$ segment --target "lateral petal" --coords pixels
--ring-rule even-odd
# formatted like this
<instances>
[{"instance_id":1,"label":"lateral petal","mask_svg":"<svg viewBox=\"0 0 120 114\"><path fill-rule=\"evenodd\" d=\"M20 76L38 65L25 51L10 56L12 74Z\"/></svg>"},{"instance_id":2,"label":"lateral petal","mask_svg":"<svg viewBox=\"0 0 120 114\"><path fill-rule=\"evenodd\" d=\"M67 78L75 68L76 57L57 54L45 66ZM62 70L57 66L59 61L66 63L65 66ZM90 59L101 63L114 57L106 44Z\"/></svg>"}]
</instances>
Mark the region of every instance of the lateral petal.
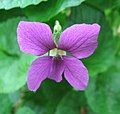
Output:
<instances>
[{"instance_id":1,"label":"lateral petal","mask_svg":"<svg viewBox=\"0 0 120 114\"><path fill-rule=\"evenodd\" d=\"M44 57L39 58L34 61L33 62L30 67L29 71L28 72L28 76L27 81L28 89L32 91L36 91L39 87L42 82L42 81L46 79L50 72L50 68L52 63L51 60L53 58L46 56Z\"/></svg>"},{"instance_id":2,"label":"lateral petal","mask_svg":"<svg viewBox=\"0 0 120 114\"><path fill-rule=\"evenodd\" d=\"M79 90L83 90L87 87L89 78L88 73L88 71L81 61L76 58L67 56L64 56L63 58L65 65L64 76L66 79L70 84L72 86L76 89Z\"/></svg>"}]
</instances>

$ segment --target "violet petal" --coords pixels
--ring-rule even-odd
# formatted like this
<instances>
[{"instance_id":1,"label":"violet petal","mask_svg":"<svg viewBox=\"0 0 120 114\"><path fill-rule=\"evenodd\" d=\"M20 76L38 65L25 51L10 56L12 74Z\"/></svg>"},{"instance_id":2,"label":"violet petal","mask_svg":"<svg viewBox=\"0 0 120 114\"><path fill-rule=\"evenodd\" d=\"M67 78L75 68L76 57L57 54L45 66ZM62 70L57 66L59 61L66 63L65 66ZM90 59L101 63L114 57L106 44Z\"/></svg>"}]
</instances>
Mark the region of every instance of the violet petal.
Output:
<instances>
[{"instance_id":1,"label":"violet petal","mask_svg":"<svg viewBox=\"0 0 120 114\"><path fill-rule=\"evenodd\" d=\"M42 81L46 79L50 72L51 62L51 57L46 56L44 57L39 58L34 61L33 62L31 66L30 67L28 74L27 82L29 90L34 91L36 91L39 87Z\"/></svg>"},{"instance_id":2,"label":"violet petal","mask_svg":"<svg viewBox=\"0 0 120 114\"><path fill-rule=\"evenodd\" d=\"M18 42L21 50L22 51L26 53L37 55L41 55L46 53L47 52L51 49L55 48L55 45L52 39L52 32L49 26L46 24L38 22L33 22L21 21L18 26L17 31Z\"/></svg>"},{"instance_id":3,"label":"violet petal","mask_svg":"<svg viewBox=\"0 0 120 114\"><path fill-rule=\"evenodd\" d=\"M34 91L36 91L39 87L42 81L46 79L47 78L54 80L57 82L60 82L62 79L62 75L64 68L64 64L62 59L60 58L55 58L48 56L44 56L46 57L41 57L35 60L30 67L28 74L28 77L27 82L29 90Z\"/></svg>"},{"instance_id":4,"label":"violet petal","mask_svg":"<svg viewBox=\"0 0 120 114\"><path fill-rule=\"evenodd\" d=\"M67 56L64 56L63 59L66 66L64 72L64 76L66 79L71 85L72 86L76 89L79 90L83 90L87 87L89 78L88 73L88 71L81 61L76 58Z\"/></svg>"},{"instance_id":5,"label":"violet petal","mask_svg":"<svg viewBox=\"0 0 120 114\"><path fill-rule=\"evenodd\" d=\"M49 77L47 78L57 81L55 82L60 82L62 79L62 74L64 70L64 66L65 68L63 60L59 57L56 58L53 58L52 61L51 71Z\"/></svg>"},{"instance_id":6,"label":"violet petal","mask_svg":"<svg viewBox=\"0 0 120 114\"><path fill-rule=\"evenodd\" d=\"M69 52L74 56L78 58L85 58L89 56L94 52L97 47L98 43L97 40L100 29L100 26L97 24L76 24L72 26L63 31L63 33L61 34L58 46L59 48L65 50Z\"/></svg>"}]
</instances>

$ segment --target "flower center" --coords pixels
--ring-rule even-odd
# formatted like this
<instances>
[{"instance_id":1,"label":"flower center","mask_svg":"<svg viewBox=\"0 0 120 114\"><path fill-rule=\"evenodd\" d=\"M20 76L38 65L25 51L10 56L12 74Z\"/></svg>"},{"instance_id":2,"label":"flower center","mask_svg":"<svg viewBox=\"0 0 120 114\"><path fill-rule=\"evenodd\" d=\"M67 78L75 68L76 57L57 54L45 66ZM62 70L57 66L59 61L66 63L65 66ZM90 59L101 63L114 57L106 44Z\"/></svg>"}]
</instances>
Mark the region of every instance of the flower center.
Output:
<instances>
[{"instance_id":1,"label":"flower center","mask_svg":"<svg viewBox=\"0 0 120 114\"><path fill-rule=\"evenodd\" d=\"M49 51L49 53L50 56L56 56L54 57L66 55L66 51L55 48Z\"/></svg>"}]
</instances>

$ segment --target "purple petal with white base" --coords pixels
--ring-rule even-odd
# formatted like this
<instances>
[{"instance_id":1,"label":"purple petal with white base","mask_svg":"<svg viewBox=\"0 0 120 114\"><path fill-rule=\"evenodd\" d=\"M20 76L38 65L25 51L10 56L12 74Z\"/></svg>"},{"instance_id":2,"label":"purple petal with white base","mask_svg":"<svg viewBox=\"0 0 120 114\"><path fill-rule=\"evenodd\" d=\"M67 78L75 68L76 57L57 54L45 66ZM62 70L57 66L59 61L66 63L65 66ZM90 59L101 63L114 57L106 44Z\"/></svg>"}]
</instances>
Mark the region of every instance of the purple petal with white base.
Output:
<instances>
[{"instance_id":1,"label":"purple petal with white base","mask_svg":"<svg viewBox=\"0 0 120 114\"><path fill-rule=\"evenodd\" d=\"M54 80L57 82L60 82L62 79L62 74L64 69L64 65L61 59L56 59L52 57L48 56L44 56L46 57L42 57L35 60L32 64L30 68L28 73L28 77L27 82L29 90L34 91L36 91L39 87L42 81L46 79L47 78Z\"/></svg>"},{"instance_id":2,"label":"purple petal with white base","mask_svg":"<svg viewBox=\"0 0 120 114\"><path fill-rule=\"evenodd\" d=\"M46 24L38 22L31 22L21 21L18 26L17 31L18 41L21 51L22 51L26 53L37 55L42 55L49 51L51 49L55 48L55 45L53 40L52 39L52 32L49 26Z\"/></svg>"},{"instance_id":3,"label":"purple petal with white base","mask_svg":"<svg viewBox=\"0 0 120 114\"><path fill-rule=\"evenodd\" d=\"M62 79L62 74L64 70L65 66L63 60L59 57L55 58L52 58L52 64L50 73L48 78L56 81L56 82L60 82Z\"/></svg>"},{"instance_id":4,"label":"purple petal with white base","mask_svg":"<svg viewBox=\"0 0 120 114\"><path fill-rule=\"evenodd\" d=\"M81 61L76 58L67 56L64 56L63 58L65 65L64 76L66 79L71 85L72 86L76 89L79 90L83 90L87 87L89 78L87 69L86 68Z\"/></svg>"},{"instance_id":5,"label":"purple petal with white base","mask_svg":"<svg viewBox=\"0 0 120 114\"><path fill-rule=\"evenodd\" d=\"M89 56L94 52L97 47L98 43L97 40L100 29L100 26L97 24L76 24L72 26L63 31L63 33L61 34L58 46L58 48L65 50L69 52L74 56L78 58L85 58Z\"/></svg>"},{"instance_id":6,"label":"purple petal with white base","mask_svg":"<svg viewBox=\"0 0 120 114\"><path fill-rule=\"evenodd\" d=\"M51 58L46 56L47 57L42 57L37 59L34 61L33 62L31 66L30 67L28 74L27 82L29 90L34 91L36 91L39 87L42 81L46 79L50 72L50 69L47 67L51 67Z\"/></svg>"}]
</instances>

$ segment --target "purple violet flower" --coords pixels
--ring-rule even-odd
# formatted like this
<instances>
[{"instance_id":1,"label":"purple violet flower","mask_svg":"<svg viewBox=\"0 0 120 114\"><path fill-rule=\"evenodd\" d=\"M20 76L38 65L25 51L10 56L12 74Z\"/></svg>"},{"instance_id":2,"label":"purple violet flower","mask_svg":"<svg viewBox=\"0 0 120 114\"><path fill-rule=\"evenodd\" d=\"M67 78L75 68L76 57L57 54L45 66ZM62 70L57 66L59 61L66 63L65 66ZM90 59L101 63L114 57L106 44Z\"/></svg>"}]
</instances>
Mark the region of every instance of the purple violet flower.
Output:
<instances>
[{"instance_id":1,"label":"purple violet flower","mask_svg":"<svg viewBox=\"0 0 120 114\"><path fill-rule=\"evenodd\" d=\"M87 87L89 78L88 73L88 71L81 61L79 59L85 58L90 56L94 52L97 47L98 43L97 40L100 29L100 26L97 24L76 24L66 29L61 33L60 34L61 28L57 20L55 27L54 28L54 33L52 36L52 32L50 28L47 24L38 22L31 22L21 21L18 26L17 31L18 42L20 47L20 50L26 53L35 55L37 56L41 56L43 57L40 57L34 61L33 62L29 69L28 74L27 83L29 90L34 91L36 91L39 87L42 81L47 78L57 81L55 82L60 82L62 79L62 75L64 72L64 76L71 86L78 90L83 90ZM43 56L42 55L46 53L48 52L48 56Z\"/></svg>"}]
</instances>

